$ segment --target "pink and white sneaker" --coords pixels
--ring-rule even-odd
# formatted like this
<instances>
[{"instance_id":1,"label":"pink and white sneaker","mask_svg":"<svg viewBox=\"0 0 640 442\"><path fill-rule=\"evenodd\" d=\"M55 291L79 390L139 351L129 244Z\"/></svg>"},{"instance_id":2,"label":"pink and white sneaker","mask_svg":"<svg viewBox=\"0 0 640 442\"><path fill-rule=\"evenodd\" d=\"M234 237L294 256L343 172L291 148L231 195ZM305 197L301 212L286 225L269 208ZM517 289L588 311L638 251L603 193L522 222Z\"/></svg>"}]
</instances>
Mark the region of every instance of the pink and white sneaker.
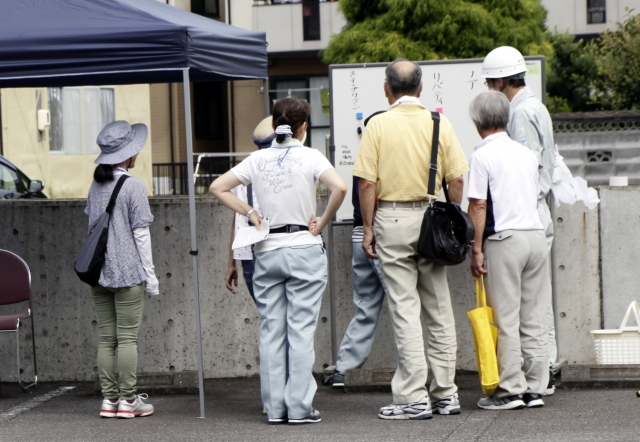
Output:
<instances>
[{"instance_id":1,"label":"pink and white sneaker","mask_svg":"<svg viewBox=\"0 0 640 442\"><path fill-rule=\"evenodd\" d=\"M108 418L112 418L116 417L119 405L121 401L118 397L115 402L110 399L104 398L102 403L100 415L102 417Z\"/></svg>"},{"instance_id":2,"label":"pink and white sneaker","mask_svg":"<svg viewBox=\"0 0 640 442\"><path fill-rule=\"evenodd\" d=\"M154 413L154 408L152 405L143 403L141 399L148 399L148 394L138 394L131 404L128 400L122 399L120 400L119 405L117 412L117 418L130 418L148 416Z\"/></svg>"}]
</instances>

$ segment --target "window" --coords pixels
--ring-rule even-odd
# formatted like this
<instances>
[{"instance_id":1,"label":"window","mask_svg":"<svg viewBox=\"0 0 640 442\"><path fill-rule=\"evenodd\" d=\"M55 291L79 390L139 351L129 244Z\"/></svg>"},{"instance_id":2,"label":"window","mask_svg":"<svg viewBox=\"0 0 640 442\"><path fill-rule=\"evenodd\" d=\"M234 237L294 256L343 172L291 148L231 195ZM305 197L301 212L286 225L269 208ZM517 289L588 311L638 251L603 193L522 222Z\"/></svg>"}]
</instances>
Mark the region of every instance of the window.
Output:
<instances>
[{"instance_id":1,"label":"window","mask_svg":"<svg viewBox=\"0 0 640 442\"><path fill-rule=\"evenodd\" d=\"M303 19L303 41L315 41L321 39L320 14L319 1L314 1L304 0L302 5Z\"/></svg>"},{"instance_id":2,"label":"window","mask_svg":"<svg viewBox=\"0 0 640 442\"><path fill-rule=\"evenodd\" d=\"M194 93L194 115L195 137L201 139L222 140L226 138L228 122L227 91L227 82L197 82L193 83Z\"/></svg>"},{"instance_id":3,"label":"window","mask_svg":"<svg viewBox=\"0 0 640 442\"><path fill-rule=\"evenodd\" d=\"M49 108L51 115L51 124L49 133L50 143L50 152L55 152L74 155L95 154L101 152L96 142L96 138L103 127L115 120L115 96L113 87L67 87L63 88L49 88Z\"/></svg>"},{"instance_id":4,"label":"window","mask_svg":"<svg viewBox=\"0 0 640 442\"><path fill-rule=\"evenodd\" d=\"M219 6L218 4L219 0L191 0L191 12L201 15L212 17L219 17Z\"/></svg>"},{"instance_id":5,"label":"window","mask_svg":"<svg viewBox=\"0 0 640 442\"><path fill-rule=\"evenodd\" d=\"M17 172L13 170L1 163L0 164L0 190L12 192L24 192L28 189L23 182L19 179Z\"/></svg>"},{"instance_id":6,"label":"window","mask_svg":"<svg viewBox=\"0 0 640 442\"><path fill-rule=\"evenodd\" d=\"M606 23L606 0L587 0L587 24L601 24Z\"/></svg>"},{"instance_id":7,"label":"window","mask_svg":"<svg viewBox=\"0 0 640 442\"><path fill-rule=\"evenodd\" d=\"M309 101L311 108L311 114L309 120L309 126L307 138L305 144L318 150L326 156L326 135L330 133L329 78L326 76L287 80L289 79L275 80L274 87L277 91L275 95L276 99L287 97L289 93L301 99Z\"/></svg>"}]
</instances>

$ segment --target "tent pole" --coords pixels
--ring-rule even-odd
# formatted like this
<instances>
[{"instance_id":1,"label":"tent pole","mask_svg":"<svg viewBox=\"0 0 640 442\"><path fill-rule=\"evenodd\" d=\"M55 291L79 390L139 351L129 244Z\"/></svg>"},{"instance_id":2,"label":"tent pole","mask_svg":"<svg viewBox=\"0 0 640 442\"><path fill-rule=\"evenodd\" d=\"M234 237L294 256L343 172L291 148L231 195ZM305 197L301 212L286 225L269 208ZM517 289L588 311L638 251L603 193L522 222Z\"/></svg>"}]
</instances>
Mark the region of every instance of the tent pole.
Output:
<instances>
[{"instance_id":1,"label":"tent pole","mask_svg":"<svg viewBox=\"0 0 640 442\"><path fill-rule=\"evenodd\" d=\"M194 291L194 298L196 329L198 369L199 383L200 413L199 418L205 419L204 400L204 384L203 361L200 308L198 270L196 235L195 185L194 179L193 156L191 111L189 73L189 68L183 69L183 78L185 122L185 129L187 148L187 159L188 181L190 224L191 246L190 254L192 255Z\"/></svg>"},{"instance_id":2,"label":"tent pole","mask_svg":"<svg viewBox=\"0 0 640 442\"><path fill-rule=\"evenodd\" d=\"M330 331L331 353L331 366L337 366L337 357L339 349L339 343L337 333L337 314L335 286L335 266L334 228L335 216L328 225L327 247L329 288L330 310ZM325 143L325 150L329 155L329 159L332 164L335 164L335 149L331 144L331 140L328 134Z\"/></svg>"},{"instance_id":3,"label":"tent pole","mask_svg":"<svg viewBox=\"0 0 640 442\"><path fill-rule=\"evenodd\" d=\"M263 83L263 94L264 114L266 119L270 114L270 100L268 87L269 85L269 80L264 78Z\"/></svg>"}]
</instances>

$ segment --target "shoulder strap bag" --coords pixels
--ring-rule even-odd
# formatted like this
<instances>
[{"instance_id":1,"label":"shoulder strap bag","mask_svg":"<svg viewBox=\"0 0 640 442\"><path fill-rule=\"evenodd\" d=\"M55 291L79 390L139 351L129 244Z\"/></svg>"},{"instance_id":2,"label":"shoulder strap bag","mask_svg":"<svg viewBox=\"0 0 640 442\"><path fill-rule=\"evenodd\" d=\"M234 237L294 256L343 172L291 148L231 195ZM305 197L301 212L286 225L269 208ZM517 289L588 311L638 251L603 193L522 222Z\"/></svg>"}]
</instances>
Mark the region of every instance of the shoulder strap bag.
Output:
<instances>
[{"instance_id":1,"label":"shoulder strap bag","mask_svg":"<svg viewBox=\"0 0 640 442\"><path fill-rule=\"evenodd\" d=\"M93 287L97 285L100 278L102 268L104 263L107 246L108 234L110 219L114 207L119 193L124 183L129 176L125 174L119 178L119 179L113 191L105 212L100 215L91 229L89 235L78 254L74 265L74 269L80 280Z\"/></svg>"},{"instance_id":2,"label":"shoulder strap bag","mask_svg":"<svg viewBox=\"0 0 640 442\"><path fill-rule=\"evenodd\" d=\"M447 202L436 201L430 204L424 215L418 242L418 253L421 257L439 265L447 266L460 264L465 260L473 242L475 234L475 229L471 218L461 208L458 204L450 201L446 181L443 176L442 187ZM432 112L433 126L433 134L428 186L428 195L433 196L435 192L435 185L437 170L437 160L439 140L439 130L440 116L438 112Z\"/></svg>"}]
</instances>

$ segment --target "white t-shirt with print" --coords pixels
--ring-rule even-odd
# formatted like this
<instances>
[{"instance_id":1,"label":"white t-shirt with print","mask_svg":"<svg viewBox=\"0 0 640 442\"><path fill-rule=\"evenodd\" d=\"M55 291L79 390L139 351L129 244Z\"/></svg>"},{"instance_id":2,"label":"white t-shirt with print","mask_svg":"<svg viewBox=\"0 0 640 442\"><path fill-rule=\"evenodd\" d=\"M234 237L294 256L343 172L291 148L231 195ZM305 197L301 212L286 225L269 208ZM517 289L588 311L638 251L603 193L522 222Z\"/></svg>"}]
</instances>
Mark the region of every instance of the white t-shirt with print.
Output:
<instances>
[{"instance_id":1,"label":"white t-shirt with print","mask_svg":"<svg viewBox=\"0 0 640 442\"><path fill-rule=\"evenodd\" d=\"M274 141L272 147L254 152L231 171L244 185L253 184L254 193L260 204L260 214L265 218L269 218L270 228L276 228L288 225L307 225L316 212L316 182L325 171L334 167L319 151L304 146L295 138L280 144ZM307 231L292 233L270 234L267 239L256 244L254 248L255 252L263 252L291 246L322 244L322 238Z\"/></svg>"},{"instance_id":2,"label":"white t-shirt with print","mask_svg":"<svg viewBox=\"0 0 640 442\"><path fill-rule=\"evenodd\" d=\"M252 246L246 246L233 250L233 257L237 260L253 260ZM231 192L244 202L248 203L248 186L241 185L231 189ZM234 238L240 228L249 226L249 220L246 216L236 213L235 216L235 223ZM253 190L253 208L259 212L260 210L256 196Z\"/></svg>"}]
</instances>

